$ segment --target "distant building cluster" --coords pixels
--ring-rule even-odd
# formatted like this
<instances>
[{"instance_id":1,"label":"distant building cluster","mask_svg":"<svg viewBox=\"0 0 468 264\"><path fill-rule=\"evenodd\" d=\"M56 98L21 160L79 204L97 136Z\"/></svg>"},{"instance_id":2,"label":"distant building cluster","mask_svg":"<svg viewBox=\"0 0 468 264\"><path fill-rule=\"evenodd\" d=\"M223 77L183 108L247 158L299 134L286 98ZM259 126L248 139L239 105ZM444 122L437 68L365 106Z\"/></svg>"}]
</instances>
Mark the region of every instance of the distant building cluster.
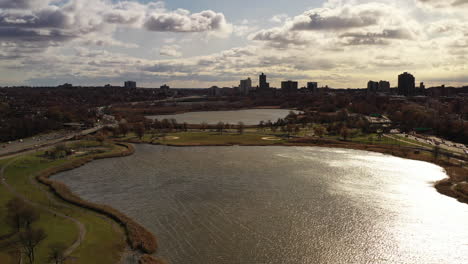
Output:
<instances>
[{"instance_id":1,"label":"distant building cluster","mask_svg":"<svg viewBox=\"0 0 468 264\"><path fill-rule=\"evenodd\" d=\"M252 93L264 95L284 94L294 94L300 92L304 92L313 93L318 91L318 82L308 82L306 87L299 89L299 85L297 81L290 80L281 82L281 88L280 90L270 87L270 85L267 81L267 77L263 72L259 76L259 82L258 86L254 87L252 83L252 79L248 78L244 80L241 80L239 86L235 88L235 93L239 95L244 95L244 96L252 94ZM213 92L210 90L210 95Z\"/></svg>"},{"instance_id":2,"label":"distant building cluster","mask_svg":"<svg viewBox=\"0 0 468 264\"><path fill-rule=\"evenodd\" d=\"M336 89L332 90L327 86L323 86L319 88L318 82L309 81L304 87L300 87L298 81L288 80L282 81L280 89L270 86L265 73L262 73L258 76L259 84L254 86L253 81L250 77L240 81L239 85L235 87L223 87L213 86L195 94L202 94L215 97L224 96L252 96L273 97L285 95L289 96L297 94L324 94L337 91L358 92L362 92L362 89ZM427 88L423 81L417 87L416 83L416 79L411 73L405 72L398 76L398 86L392 88L390 82L385 80L376 81L370 80L367 84L367 90L363 90L369 95L376 94L380 96L391 95L399 95L393 96L392 100L406 100L402 97L420 96L441 97L450 97L461 92L456 91L454 87L445 87L445 85ZM183 89L171 89L166 83L158 89L154 89L154 94L169 96L176 96L181 92L188 92ZM134 90L138 88L136 81L124 81L124 88ZM72 84L67 83L57 86L60 88L75 88ZM114 86L106 83L105 88L123 88L120 86Z\"/></svg>"},{"instance_id":3,"label":"distant building cluster","mask_svg":"<svg viewBox=\"0 0 468 264\"><path fill-rule=\"evenodd\" d=\"M411 73L405 72L398 76L398 85L395 92L392 93L402 96L409 96L426 95L426 88L423 82L420 83L419 87L416 87L415 77ZM378 82L370 80L367 85L367 93L378 93L391 94L391 89L390 82L386 81L380 81Z\"/></svg>"},{"instance_id":4,"label":"distant building cluster","mask_svg":"<svg viewBox=\"0 0 468 264\"><path fill-rule=\"evenodd\" d=\"M368 92L375 93L379 92L380 93L390 93L390 83L391 82L382 80L378 82L374 81L369 81L367 86Z\"/></svg>"}]
</instances>

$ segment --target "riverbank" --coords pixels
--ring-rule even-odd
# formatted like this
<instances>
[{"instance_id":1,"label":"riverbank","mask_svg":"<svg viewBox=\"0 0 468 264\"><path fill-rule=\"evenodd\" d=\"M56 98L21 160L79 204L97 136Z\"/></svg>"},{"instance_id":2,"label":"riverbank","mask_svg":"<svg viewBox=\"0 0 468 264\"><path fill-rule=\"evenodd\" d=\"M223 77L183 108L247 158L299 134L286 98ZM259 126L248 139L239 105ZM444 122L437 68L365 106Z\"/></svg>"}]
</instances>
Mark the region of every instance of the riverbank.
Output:
<instances>
[{"instance_id":1,"label":"riverbank","mask_svg":"<svg viewBox=\"0 0 468 264\"><path fill-rule=\"evenodd\" d=\"M124 214L108 206L95 204L85 201L75 195L63 184L49 179L50 176L56 173L76 168L94 160L132 155L135 151L131 144L117 143L119 144L109 144L109 149L96 151L96 149L87 154L81 154L59 160L47 161L41 152L20 156L17 162L6 168L5 178L14 187L16 191L27 199L44 207L52 206L48 192L61 199L53 204L65 216L76 217L77 221L84 223L86 236L81 234L79 239L80 243L76 250L72 255L76 263L117 263L123 251L121 243L126 240L133 251L141 256L146 253L154 253L157 248L156 240L153 234ZM51 217L56 219L50 221L51 225L46 221L39 221L41 225L46 227L48 233L55 234L49 236L50 240L59 240L66 244L71 244L73 237L78 237L73 227L67 222L56 222L57 216L49 215L42 213L40 218L46 220ZM17 259L5 253L0 252L0 260L4 263L16 263ZM12 198L14 194L1 193L0 199L3 203ZM48 249L44 244L44 249L40 248L39 259L45 259ZM47 189L34 187L32 183L35 179L45 185ZM114 222L119 224L124 232L119 231L114 227ZM106 254L100 254L96 255L96 252L106 252ZM4 165L10 160L6 160L0 165ZM69 231L57 232L65 228ZM127 239L118 238L119 234ZM153 258L154 262L158 264L158 260ZM2 233L9 232L5 229ZM64 200L67 204L60 202Z\"/></svg>"}]
</instances>

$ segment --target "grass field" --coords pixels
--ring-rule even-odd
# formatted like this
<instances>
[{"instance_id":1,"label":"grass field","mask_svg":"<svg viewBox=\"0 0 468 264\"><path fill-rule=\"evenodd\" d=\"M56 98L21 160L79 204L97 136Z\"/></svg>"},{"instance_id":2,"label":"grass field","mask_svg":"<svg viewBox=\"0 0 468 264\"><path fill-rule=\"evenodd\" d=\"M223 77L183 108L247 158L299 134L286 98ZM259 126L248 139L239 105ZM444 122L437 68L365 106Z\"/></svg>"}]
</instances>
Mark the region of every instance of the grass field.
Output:
<instances>
[{"instance_id":1,"label":"grass field","mask_svg":"<svg viewBox=\"0 0 468 264\"><path fill-rule=\"evenodd\" d=\"M233 130L231 131L223 132L222 134L218 132L206 131L181 132L162 134L145 134L142 140L142 142L184 146L185 145L236 145L240 144L251 145L271 145L283 143L287 141L285 138L265 133L259 133L254 130L247 131L241 135ZM127 137L120 139L138 139L134 134L128 134ZM271 138L275 138L275 140L266 140L265 137Z\"/></svg>"},{"instance_id":2,"label":"grass field","mask_svg":"<svg viewBox=\"0 0 468 264\"><path fill-rule=\"evenodd\" d=\"M35 174L42 170L65 163L77 158L78 157L71 157L67 159L51 160L42 156L42 151L37 153L25 155L18 158L9 166L5 169L5 177L7 182L16 190L25 196L30 200L41 205L51 208L56 211L73 217L85 225L87 233L85 238L81 245L72 255L77 260L73 263L93 264L104 263L116 263L125 245L125 237L123 231L116 227L114 222L96 213L74 206L64 203L51 195L54 202L51 202L44 191L45 187L41 185L33 183L33 178ZM40 218L38 222L34 224L34 227L39 227L44 229L47 235L47 239L39 245L37 252L37 259L36 263L47 263L47 257L49 249L49 245L57 242L61 242L70 247L78 237L78 227L70 220L56 216L44 210L40 210ZM1 217L5 214L5 203L13 197L3 186L0 186L0 207ZM0 251L0 263L4 264L13 263L17 264L17 260L8 256L5 252ZM0 218L0 235L10 231L6 224L4 224L4 217ZM87 141L84 145L74 146L76 148L83 148L101 146ZM107 147L108 152L118 151L117 147ZM6 163L6 161L0 160L0 165ZM95 253L100 251L100 255Z\"/></svg>"}]
</instances>

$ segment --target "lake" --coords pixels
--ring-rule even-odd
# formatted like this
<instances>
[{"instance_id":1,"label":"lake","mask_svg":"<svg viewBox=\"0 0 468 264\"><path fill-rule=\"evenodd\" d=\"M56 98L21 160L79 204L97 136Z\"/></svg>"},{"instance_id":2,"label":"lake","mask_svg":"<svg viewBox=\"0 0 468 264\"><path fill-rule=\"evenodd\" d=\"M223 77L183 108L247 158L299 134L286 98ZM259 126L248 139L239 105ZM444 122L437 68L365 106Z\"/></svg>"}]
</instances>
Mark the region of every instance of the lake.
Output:
<instances>
[{"instance_id":1,"label":"lake","mask_svg":"<svg viewBox=\"0 0 468 264\"><path fill-rule=\"evenodd\" d=\"M135 154L128 157L95 161L77 169L59 174L53 178L64 182L77 194L90 201L111 205L137 220L156 235L160 246L158 255L172 264L214 264L365 263L468 263L468 229L466 223L468 216L468 206L436 192L431 184L447 176L441 167L428 163L404 159L366 151L305 147L205 147L185 148L145 145L137 145Z\"/></svg>"},{"instance_id":2,"label":"lake","mask_svg":"<svg viewBox=\"0 0 468 264\"><path fill-rule=\"evenodd\" d=\"M160 120L165 119L176 119L179 123L198 124L205 122L209 124L216 124L221 121L222 122L232 124L237 124L238 122L242 122L246 125L258 125L260 121L266 121L270 120L273 122L280 118L285 118L291 110L283 109L249 109L245 110L221 111L192 112L170 115L147 116L147 118Z\"/></svg>"}]
</instances>

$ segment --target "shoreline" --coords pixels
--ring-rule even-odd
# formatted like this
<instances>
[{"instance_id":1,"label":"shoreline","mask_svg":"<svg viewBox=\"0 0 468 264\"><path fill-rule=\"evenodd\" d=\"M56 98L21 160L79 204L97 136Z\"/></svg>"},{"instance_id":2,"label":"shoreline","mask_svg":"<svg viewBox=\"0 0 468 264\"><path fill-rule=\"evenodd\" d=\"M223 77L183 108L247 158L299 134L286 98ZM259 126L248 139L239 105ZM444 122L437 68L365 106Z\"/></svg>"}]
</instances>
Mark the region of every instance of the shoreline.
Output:
<instances>
[{"instance_id":1,"label":"shoreline","mask_svg":"<svg viewBox=\"0 0 468 264\"><path fill-rule=\"evenodd\" d=\"M139 255L138 264L162 264L164 262L152 256L157 250L156 236L147 230L130 217L109 206L97 204L83 200L82 198L76 195L63 183L50 179L50 177L58 173L74 169L87 164L95 160L111 158L126 157L134 154L136 150L132 144L138 144L159 145L173 147L208 147L231 146L265 146L272 147L276 146L283 147L316 147L349 149L369 151L407 159L423 161L434 164L443 168L448 177L435 182L433 186L440 194L454 198L463 203L468 203L468 195L461 193L455 188L456 184L451 180L459 175L458 170L454 170L455 164L445 161L440 160L436 161L430 159L431 156L424 155L421 153L415 154L415 148L405 147L397 147L382 145L369 145L358 143L315 139L308 142L293 142L269 144L200 144L195 142L190 144L167 144L144 142L137 140L114 141L116 145L126 148L125 150L115 153L109 153L97 154L66 163L57 167L50 168L40 172L35 178L41 183L49 187L51 192L64 201L88 210L94 211L107 217L119 224L124 230L127 243L131 250ZM464 168L459 168L464 171L468 171Z\"/></svg>"},{"instance_id":2,"label":"shoreline","mask_svg":"<svg viewBox=\"0 0 468 264\"><path fill-rule=\"evenodd\" d=\"M135 154L135 149L133 145L124 143L116 143L114 144L125 148L125 150L115 153L103 153L81 158L64 164L41 171L35 177L38 182L50 188L50 191L63 201L74 205L103 215L114 221L123 228L128 245L133 252L140 254L139 263L158 264L162 262L148 254L155 254L157 250L157 244L156 237L150 232L131 218L117 210L109 206L105 205L97 204L87 201L76 195L63 183L50 179L50 177L58 173L71 170L85 165L95 160L111 158L115 158L129 156Z\"/></svg>"}]
</instances>

